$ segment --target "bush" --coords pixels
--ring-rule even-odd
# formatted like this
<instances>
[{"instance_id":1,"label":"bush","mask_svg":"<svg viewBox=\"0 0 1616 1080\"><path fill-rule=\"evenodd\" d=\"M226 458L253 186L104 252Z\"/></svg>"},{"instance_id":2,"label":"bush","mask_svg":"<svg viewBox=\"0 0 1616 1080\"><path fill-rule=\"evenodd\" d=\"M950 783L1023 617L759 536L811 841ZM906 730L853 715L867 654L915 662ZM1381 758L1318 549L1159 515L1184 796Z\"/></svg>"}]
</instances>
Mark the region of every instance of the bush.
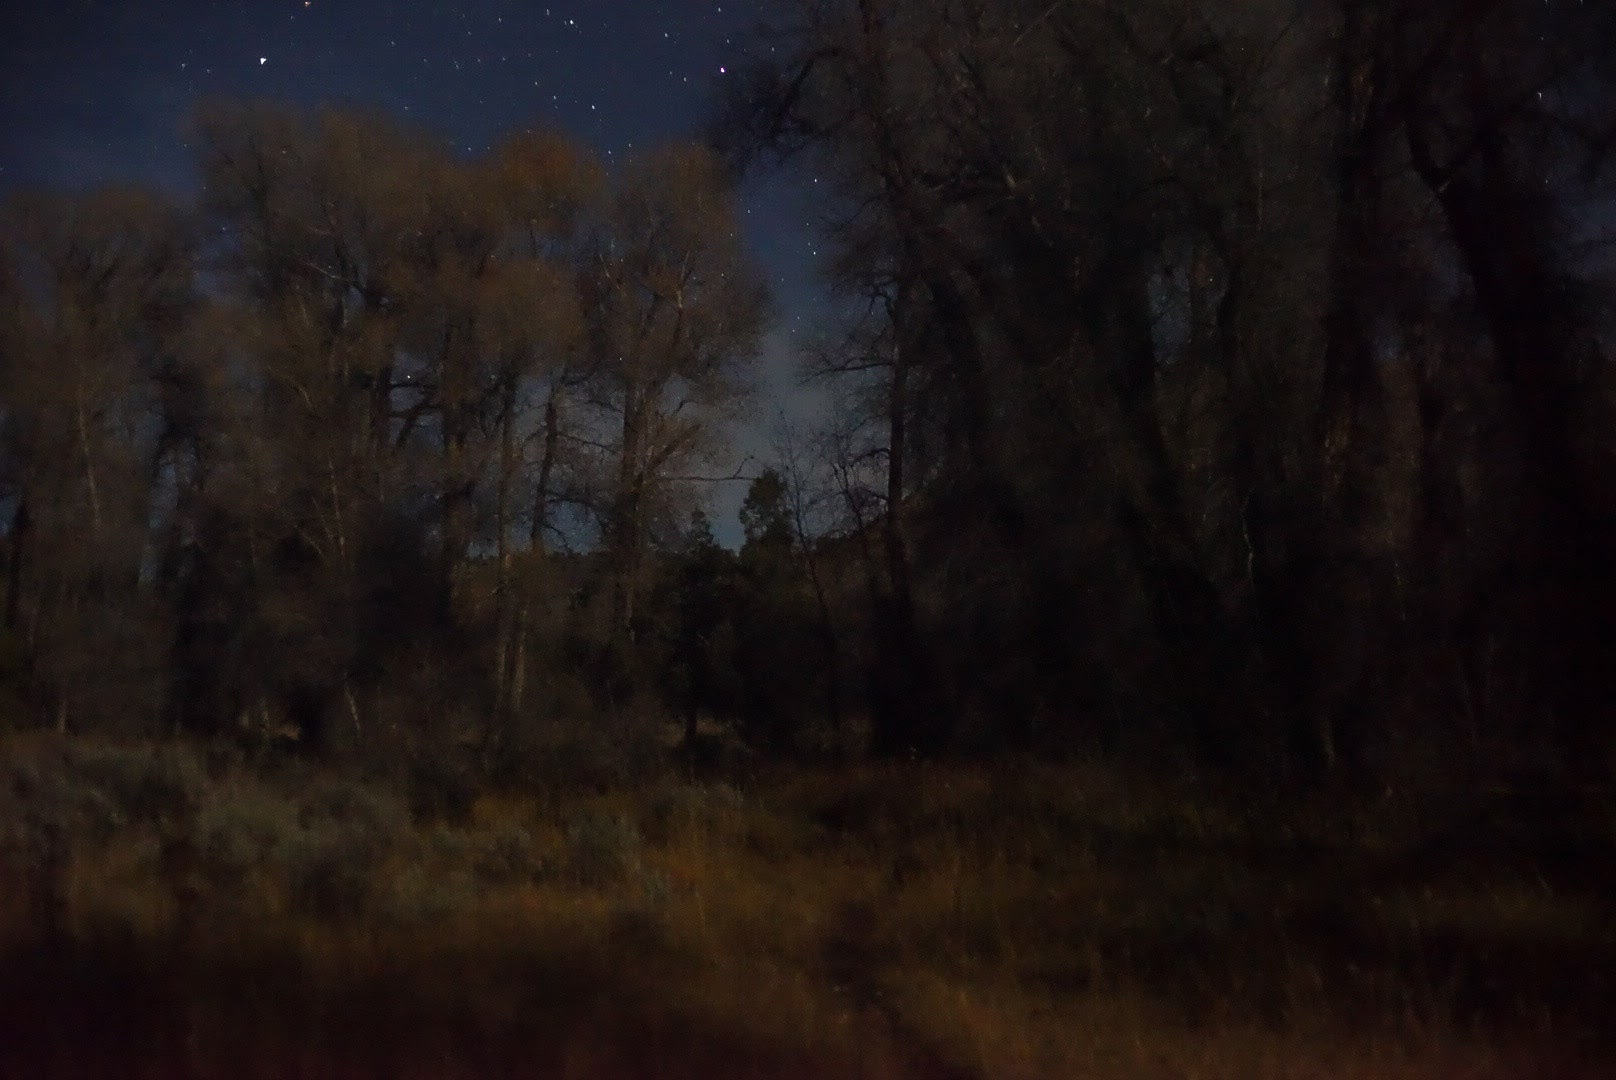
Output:
<instances>
[{"instance_id":1,"label":"bush","mask_svg":"<svg viewBox=\"0 0 1616 1080\"><path fill-rule=\"evenodd\" d=\"M328 824L346 824L390 838L396 837L410 826L410 813L399 799L377 788L349 781L331 779L317 782L303 800L300 821L304 826L316 828Z\"/></svg>"},{"instance_id":2,"label":"bush","mask_svg":"<svg viewBox=\"0 0 1616 1080\"><path fill-rule=\"evenodd\" d=\"M202 871L215 885L233 888L243 883L254 871L279 862L298 841L301 830L292 805L283 798L257 786L231 785L219 791L198 813L193 832L196 850Z\"/></svg>"},{"instance_id":3,"label":"bush","mask_svg":"<svg viewBox=\"0 0 1616 1080\"><path fill-rule=\"evenodd\" d=\"M470 766L455 759L452 754L430 754L416 761L410 769L410 801L412 814L419 821L442 821L463 825L469 818L479 792L476 778Z\"/></svg>"},{"instance_id":4,"label":"bush","mask_svg":"<svg viewBox=\"0 0 1616 1080\"><path fill-rule=\"evenodd\" d=\"M651 799L644 814L644 826L647 839L656 846L664 846L681 836L711 828L726 811L733 811L740 806L743 798L740 792L726 785L680 785L664 789Z\"/></svg>"},{"instance_id":5,"label":"bush","mask_svg":"<svg viewBox=\"0 0 1616 1080\"><path fill-rule=\"evenodd\" d=\"M474 905L478 892L477 884L465 870L432 868L413 861L401 869L382 904L384 914L398 922L437 922L463 911Z\"/></svg>"},{"instance_id":6,"label":"bush","mask_svg":"<svg viewBox=\"0 0 1616 1080\"><path fill-rule=\"evenodd\" d=\"M129 822L171 825L189 820L199 805L207 783L206 768L191 749L175 745L143 747L106 743L90 743L73 745L65 756L70 769L102 792L116 805Z\"/></svg>"},{"instance_id":7,"label":"bush","mask_svg":"<svg viewBox=\"0 0 1616 1080\"><path fill-rule=\"evenodd\" d=\"M369 908L380 866L389 851L390 843L377 834L352 825L326 824L302 830L287 853L287 888L289 901L295 910L318 917L332 919L357 917Z\"/></svg>"},{"instance_id":8,"label":"bush","mask_svg":"<svg viewBox=\"0 0 1616 1080\"><path fill-rule=\"evenodd\" d=\"M533 877L538 867L533 857L533 837L523 826L510 823L479 836L476 843L474 869L478 877L491 884L512 884Z\"/></svg>"},{"instance_id":9,"label":"bush","mask_svg":"<svg viewBox=\"0 0 1616 1080\"><path fill-rule=\"evenodd\" d=\"M658 908L666 904L673 894L673 885L667 874L657 868L642 868L637 881L641 901L650 908Z\"/></svg>"},{"instance_id":10,"label":"bush","mask_svg":"<svg viewBox=\"0 0 1616 1080\"><path fill-rule=\"evenodd\" d=\"M361 785L334 781L320 785L306 799L300 816L302 825L286 855L287 893L294 909L327 919L360 916L370 904L381 865L394 851L408 824L408 815L400 803L384 793Z\"/></svg>"},{"instance_id":11,"label":"bush","mask_svg":"<svg viewBox=\"0 0 1616 1080\"><path fill-rule=\"evenodd\" d=\"M6 762L0 784L0 844L27 865L64 858L69 848L101 845L129 822L124 806L103 786L89 780L79 771L70 767L66 756L50 752Z\"/></svg>"},{"instance_id":12,"label":"bush","mask_svg":"<svg viewBox=\"0 0 1616 1080\"><path fill-rule=\"evenodd\" d=\"M641 838L634 824L619 816L590 812L575 817L566 827L568 872L578 883L588 886L600 886L624 881L640 867Z\"/></svg>"},{"instance_id":13,"label":"bush","mask_svg":"<svg viewBox=\"0 0 1616 1080\"><path fill-rule=\"evenodd\" d=\"M425 851L442 862L459 862L466 858L471 848L471 841L466 832L440 822L424 829L420 836Z\"/></svg>"},{"instance_id":14,"label":"bush","mask_svg":"<svg viewBox=\"0 0 1616 1080\"><path fill-rule=\"evenodd\" d=\"M599 711L582 724L561 712L523 724L503 769L504 780L523 786L565 791L596 790L647 784L665 776L671 761L665 738L667 719L652 702L637 701L614 711Z\"/></svg>"}]
</instances>

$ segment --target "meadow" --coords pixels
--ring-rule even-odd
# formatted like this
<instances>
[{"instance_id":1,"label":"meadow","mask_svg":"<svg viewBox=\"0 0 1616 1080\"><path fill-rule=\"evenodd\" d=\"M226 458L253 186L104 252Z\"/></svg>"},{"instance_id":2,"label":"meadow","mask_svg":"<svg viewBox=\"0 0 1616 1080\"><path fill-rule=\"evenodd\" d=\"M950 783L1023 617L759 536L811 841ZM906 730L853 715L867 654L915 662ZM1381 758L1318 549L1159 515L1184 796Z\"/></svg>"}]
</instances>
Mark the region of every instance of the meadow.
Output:
<instances>
[{"instance_id":1,"label":"meadow","mask_svg":"<svg viewBox=\"0 0 1616 1080\"><path fill-rule=\"evenodd\" d=\"M1610 1075L1616 1044L1605 1026L1616 998L1616 803L1592 792L1469 791L1273 794L1222 782L1025 761L653 770L623 782L438 793L285 760L249 762L182 743L134 744L32 735L7 738L0 759L0 1069L13 1076L826 1077L1510 1077Z\"/></svg>"}]
</instances>

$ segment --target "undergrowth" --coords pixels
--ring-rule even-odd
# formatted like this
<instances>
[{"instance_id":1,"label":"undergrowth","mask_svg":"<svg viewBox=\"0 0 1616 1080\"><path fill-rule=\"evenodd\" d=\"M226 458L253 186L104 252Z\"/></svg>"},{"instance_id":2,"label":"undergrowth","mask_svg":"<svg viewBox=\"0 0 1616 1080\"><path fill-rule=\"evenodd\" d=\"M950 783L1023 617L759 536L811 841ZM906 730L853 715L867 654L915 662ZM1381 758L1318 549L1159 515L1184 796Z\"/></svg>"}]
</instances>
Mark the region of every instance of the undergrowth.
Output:
<instances>
[{"instance_id":1,"label":"undergrowth","mask_svg":"<svg viewBox=\"0 0 1616 1080\"><path fill-rule=\"evenodd\" d=\"M1523 833L1522 814L1398 796L1315 805L1079 767L894 765L754 773L742 786L669 777L637 788L481 793L450 816L383 785L307 770L258 775L237 764L210 769L188 748L14 739L0 756L0 938L8 952L0 986L0 1054L35 1063L106 1055L160 1064L180 1053L194 1075L231 1075L245 1046L263 1061L362 1061L403 1076L424 1056L540 1075L813 1075L1005 1077L1523 1075L1607 1064L1615 950L1608 803ZM114 1008L120 1023L82 1028Z\"/></svg>"}]
</instances>

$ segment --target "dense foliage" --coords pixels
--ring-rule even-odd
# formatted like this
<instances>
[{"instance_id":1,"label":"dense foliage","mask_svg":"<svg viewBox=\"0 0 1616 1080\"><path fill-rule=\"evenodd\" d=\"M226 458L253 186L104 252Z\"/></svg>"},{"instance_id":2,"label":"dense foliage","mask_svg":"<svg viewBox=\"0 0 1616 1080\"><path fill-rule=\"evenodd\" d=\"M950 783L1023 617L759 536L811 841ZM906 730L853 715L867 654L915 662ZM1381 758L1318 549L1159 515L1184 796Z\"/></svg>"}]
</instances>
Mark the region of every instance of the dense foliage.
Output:
<instances>
[{"instance_id":1,"label":"dense foliage","mask_svg":"<svg viewBox=\"0 0 1616 1080\"><path fill-rule=\"evenodd\" d=\"M460 161L426 135L381 118L331 110L310 116L268 108L214 108L196 123L202 202L184 210L142 193L15 199L6 216L4 355L7 688L22 712L63 729L299 740L313 754L353 749L385 759L437 761L443 748L474 743L490 763L519 741L518 721L540 712L583 722L636 686L639 605L653 575L648 553L687 499L685 477L721 452L717 438L742 397L766 302L739 248L727 184L717 159L699 147L669 147L607 178L594 160L557 137L520 133L482 160Z\"/></svg>"},{"instance_id":2,"label":"dense foliage","mask_svg":"<svg viewBox=\"0 0 1616 1080\"><path fill-rule=\"evenodd\" d=\"M819 366L848 402L825 437L820 489L841 495L843 523L871 583L875 744L890 750L1003 745L1189 755L1207 765L1350 774L1452 767L1469 774L1561 764L1609 772L1610 666L1616 646L1611 403L1612 10L1581 3L1250 0L1242 3L804 0L782 22L717 130L733 154L808 167L833 193L838 282L859 318L824 347Z\"/></svg>"},{"instance_id":3,"label":"dense foliage","mask_svg":"<svg viewBox=\"0 0 1616 1080\"><path fill-rule=\"evenodd\" d=\"M782 5L704 148L672 147L614 175L561 139L526 132L470 162L380 116L219 107L196 123L203 199L189 208L138 192L14 199L0 235L0 502L6 575L0 685L16 723L262 742L292 734L305 751L434 770L509 770L567 742L621 763L668 717L698 746L706 717L762 752L1126 754L1290 777L1566 768L1608 774L1616 609L1610 232L1616 21L1605 5L1564 2L800 0ZM783 161L823 179L842 321L827 326L807 375L832 385L837 404L817 431L782 431L773 467L752 479L738 554L717 546L700 506L702 482L726 471L768 305L739 245L729 191L736 169Z\"/></svg>"}]
</instances>

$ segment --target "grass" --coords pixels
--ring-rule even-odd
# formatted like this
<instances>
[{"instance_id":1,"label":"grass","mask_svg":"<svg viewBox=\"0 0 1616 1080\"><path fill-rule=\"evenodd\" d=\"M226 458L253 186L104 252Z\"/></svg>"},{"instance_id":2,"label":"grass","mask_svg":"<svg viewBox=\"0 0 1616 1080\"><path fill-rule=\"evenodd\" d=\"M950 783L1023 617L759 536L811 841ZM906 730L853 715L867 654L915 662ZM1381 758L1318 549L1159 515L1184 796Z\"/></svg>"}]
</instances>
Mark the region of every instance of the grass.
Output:
<instances>
[{"instance_id":1,"label":"grass","mask_svg":"<svg viewBox=\"0 0 1616 1080\"><path fill-rule=\"evenodd\" d=\"M1026 1077L1593 1076L1616 1060L1607 1031L1616 961L1609 821L1600 804L1557 829L1519 830L1519 815L1432 811L1411 798L1260 805L1247 794L1079 767L894 765L760 772L740 787L667 778L649 788L482 795L453 817L421 812L382 788L302 771L275 779L228 767L207 773L181 750L14 740L0 754L0 821L13 822L0 848L6 890L0 917L0 1057L39 1074L368 1075Z\"/></svg>"}]
</instances>

